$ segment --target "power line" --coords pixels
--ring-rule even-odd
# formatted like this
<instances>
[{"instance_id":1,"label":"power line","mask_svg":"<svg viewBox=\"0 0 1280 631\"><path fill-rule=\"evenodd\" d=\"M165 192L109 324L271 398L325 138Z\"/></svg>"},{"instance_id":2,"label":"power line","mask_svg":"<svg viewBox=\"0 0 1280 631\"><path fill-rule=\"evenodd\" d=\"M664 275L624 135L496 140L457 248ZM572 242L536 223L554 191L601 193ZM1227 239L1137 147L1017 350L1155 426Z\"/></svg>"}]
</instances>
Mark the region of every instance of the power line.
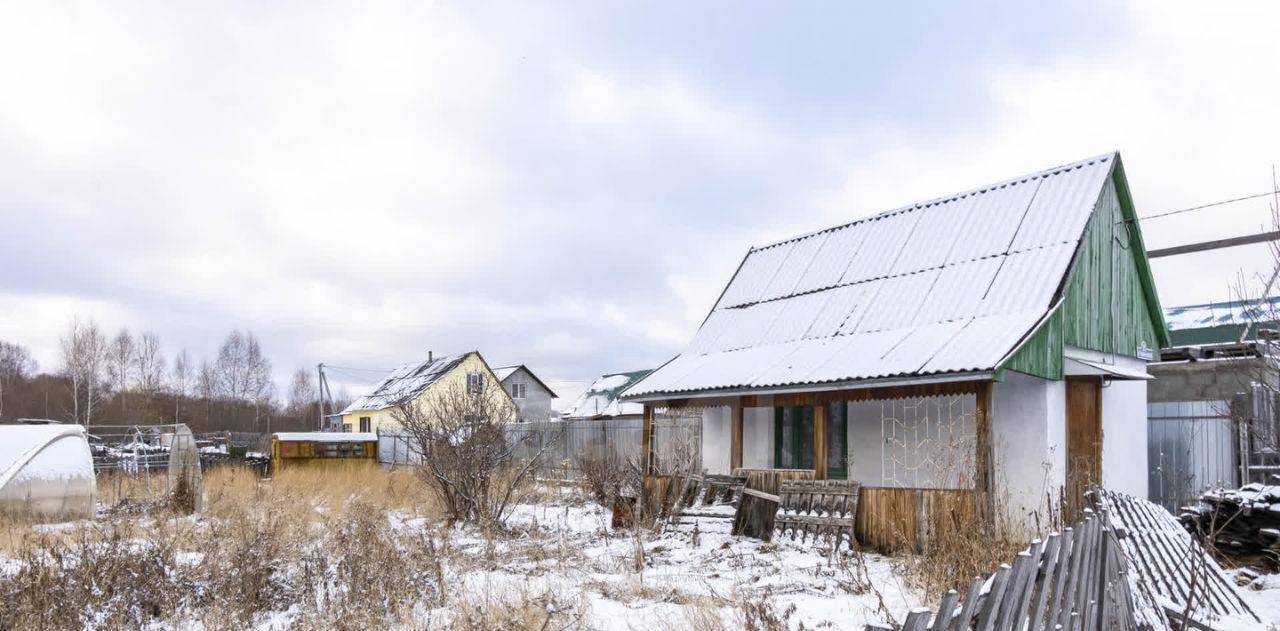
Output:
<instances>
[{"instance_id":1,"label":"power line","mask_svg":"<svg viewBox=\"0 0 1280 631\"><path fill-rule=\"evenodd\" d=\"M1276 195L1278 193L1274 190L1261 193L1201 205L1182 209L1138 217L1140 220L1155 219L1214 207L1247 200Z\"/></svg>"}]
</instances>

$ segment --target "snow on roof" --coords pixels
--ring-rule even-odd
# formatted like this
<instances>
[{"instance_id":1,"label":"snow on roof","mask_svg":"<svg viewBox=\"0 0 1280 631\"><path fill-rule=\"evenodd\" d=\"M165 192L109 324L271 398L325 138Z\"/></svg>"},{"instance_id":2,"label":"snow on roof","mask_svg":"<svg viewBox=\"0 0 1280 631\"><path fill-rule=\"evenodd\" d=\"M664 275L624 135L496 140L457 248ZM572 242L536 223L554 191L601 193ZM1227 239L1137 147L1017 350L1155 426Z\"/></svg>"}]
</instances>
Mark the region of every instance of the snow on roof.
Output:
<instances>
[{"instance_id":1,"label":"snow on roof","mask_svg":"<svg viewBox=\"0 0 1280 631\"><path fill-rule=\"evenodd\" d=\"M377 433L368 432L280 432L272 435L278 440L282 442L363 442L378 441Z\"/></svg>"},{"instance_id":2,"label":"snow on roof","mask_svg":"<svg viewBox=\"0 0 1280 631\"><path fill-rule=\"evenodd\" d=\"M1231 301L1172 307L1165 310L1167 325L1170 330L1183 330L1236 324L1243 325L1253 322L1276 320L1280 310L1280 296L1255 300Z\"/></svg>"},{"instance_id":3,"label":"snow on roof","mask_svg":"<svg viewBox=\"0 0 1280 631\"><path fill-rule=\"evenodd\" d=\"M622 401L618 397L625 389L652 372L650 369L630 372L603 375L595 381L569 406L561 413L564 418L580 418L611 417L643 414L643 408L641 404Z\"/></svg>"},{"instance_id":4,"label":"snow on roof","mask_svg":"<svg viewBox=\"0 0 1280 631\"><path fill-rule=\"evenodd\" d=\"M355 400L340 413L348 414L358 411L377 410L395 406L414 399L460 363L469 353L432 358L419 364L406 365L396 369L386 378L375 386L369 393Z\"/></svg>"},{"instance_id":5,"label":"snow on roof","mask_svg":"<svg viewBox=\"0 0 1280 631\"><path fill-rule=\"evenodd\" d=\"M751 249L686 350L628 390L626 397L839 382L875 378L993 370L1046 315L1119 157L1114 152L958 194L908 206L843 225Z\"/></svg>"},{"instance_id":6,"label":"snow on roof","mask_svg":"<svg viewBox=\"0 0 1280 631\"><path fill-rule=\"evenodd\" d=\"M514 366L494 367L492 370L499 381L503 381L521 367L519 364Z\"/></svg>"}]
</instances>

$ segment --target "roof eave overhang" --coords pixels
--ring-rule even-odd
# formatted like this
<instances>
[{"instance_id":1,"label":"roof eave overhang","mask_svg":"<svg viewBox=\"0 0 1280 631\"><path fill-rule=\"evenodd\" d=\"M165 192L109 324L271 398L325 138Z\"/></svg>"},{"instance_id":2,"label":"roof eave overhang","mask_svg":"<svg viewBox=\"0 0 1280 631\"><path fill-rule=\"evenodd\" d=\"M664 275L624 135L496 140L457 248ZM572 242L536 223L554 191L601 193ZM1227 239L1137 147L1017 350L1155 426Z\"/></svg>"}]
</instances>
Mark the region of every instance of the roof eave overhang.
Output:
<instances>
[{"instance_id":1,"label":"roof eave overhang","mask_svg":"<svg viewBox=\"0 0 1280 631\"><path fill-rule=\"evenodd\" d=\"M858 390L969 381L986 381L996 379L996 370L959 372L934 375L898 378L849 380L815 384L804 384L764 387L746 387L658 393L647 393L635 396L621 397L623 401L635 403L648 403L679 399L704 399L728 397L830 392L845 390Z\"/></svg>"}]
</instances>

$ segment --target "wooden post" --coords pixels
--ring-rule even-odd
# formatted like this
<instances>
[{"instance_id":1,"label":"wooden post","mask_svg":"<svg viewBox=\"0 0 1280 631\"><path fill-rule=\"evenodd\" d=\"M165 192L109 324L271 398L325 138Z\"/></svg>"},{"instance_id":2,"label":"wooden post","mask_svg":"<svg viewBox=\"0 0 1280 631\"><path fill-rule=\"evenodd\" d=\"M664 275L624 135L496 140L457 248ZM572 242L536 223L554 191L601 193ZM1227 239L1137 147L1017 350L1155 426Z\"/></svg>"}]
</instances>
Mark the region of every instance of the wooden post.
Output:
<instances>
[{"instance_id":1,"label":"wooden post","mask_svg":"<svg viewBox=\"0 0 1280 631\"><path fill-rule=\"evenodd\" d=\"M814 480L826 480L828 475L827 448L827 438L828 406L822 403L815 401L814 410Z\"/></svg>"},{"instance_id":2,"label":"wooden post","mask_svg":"<svg viewBox=\"0 0 1280 631\"><path fill-rule=\"evenodd\" d=\"M653 410L650 404L645 403L643 407L642 434L642 453L643 475L650 476L656 474L656 464L654 460L652 441L652 432Z\"/></svg>"},{"instance_id":3,"label":"wooden post","mask_svg":"<svg viewBox=\"0 0 1280 631\"><path fill-rule=\"evenodd\" d=\"M730 430L731 434L730 455L730 473L743 467L743 454L744 410L740 397L730 407Z\"/></svg>"},{"instance_id":4,"label":"wooden post","mask_svg":"<svg viewBox=\"0 0 1280 631\"><path fill-rule=\"evenodd\" d=\"M975 465L975 487L978 497L978 508L983 518L990 519L994 510L993 483L994 478L991 421L990 417L992 394L992 382L984 381L977 384L976 399L976 442Z\"/></svg>"}]
</instances>

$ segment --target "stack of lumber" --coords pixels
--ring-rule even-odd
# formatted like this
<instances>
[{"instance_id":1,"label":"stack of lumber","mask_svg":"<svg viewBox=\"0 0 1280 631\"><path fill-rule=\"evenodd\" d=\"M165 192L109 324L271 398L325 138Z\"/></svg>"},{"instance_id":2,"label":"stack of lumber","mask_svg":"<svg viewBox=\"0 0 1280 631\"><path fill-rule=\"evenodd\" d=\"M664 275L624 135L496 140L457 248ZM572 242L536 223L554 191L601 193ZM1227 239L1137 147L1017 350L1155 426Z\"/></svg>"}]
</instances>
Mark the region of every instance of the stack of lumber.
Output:
<instances>
[{"instance_id":1,"label":"stack of lumber","mask_svg":"<svg viewBox=\"0 0 1280 631\"><path fill-rule=\"evenodd\" d=\"M1250 484L1236 490L1217 490L1204 493L1197 504L1182 508L1180 520L1188 530L1206 539L1210 537L1218 552L1252 561L1259 561L1273 565L1280 563L1280 486L1265 486L1261 484Z\"/></svg>"}]
</instances>

